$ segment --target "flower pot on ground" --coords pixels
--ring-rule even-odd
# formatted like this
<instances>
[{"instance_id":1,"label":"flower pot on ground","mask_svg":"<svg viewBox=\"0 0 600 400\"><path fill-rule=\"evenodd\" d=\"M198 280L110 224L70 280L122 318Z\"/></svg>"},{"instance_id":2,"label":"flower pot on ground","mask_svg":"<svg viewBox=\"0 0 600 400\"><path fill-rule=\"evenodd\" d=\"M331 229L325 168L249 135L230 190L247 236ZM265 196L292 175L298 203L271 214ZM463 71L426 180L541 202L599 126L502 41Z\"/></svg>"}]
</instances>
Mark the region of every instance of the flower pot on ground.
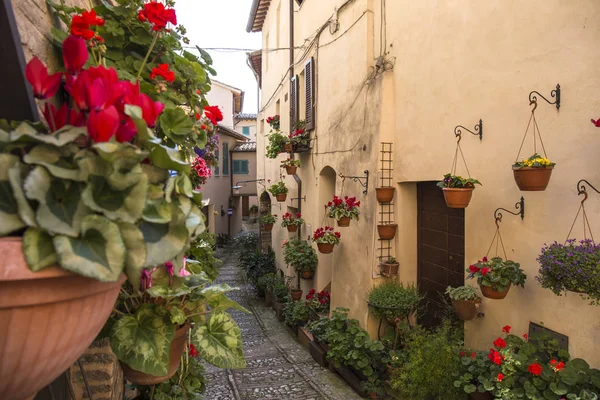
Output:
<instances>
[{"instance_id":1,"label":"flower pot on ground","mask_svg":"<svg viewBox=\"0 0 600 400\"><path fill-rule=\"evenodd\" d=\"M471 279L476 278L481 290L483 296L492 299L503 299L507 294L512 284L523 287L527 277L520 267L520 264L510 260L504 260L499 257L495 257L489 260L486 256L483 259L472 265L467 268L468 275L466 279Z\"/></svg>"},{"instance_id":2,"label":"flower pot on ground","mask_svg":"<svg viewBox=\"0 0 600 400\"><path fill-rule=\"evenodd\" d=\"M556 164L536 153L532 156L525 160L518 162L513 165L513 171L515 182L521 191L543 191L547 188L553 169Z\"/></svg>"},{"instance_id":3,"label":"flower pot on ground","mask_svg":"<svg viewBox=\"0 0 600 400\"><path fill-rule=\"evenodd\" d=\"M289 233L290 232L296 232L301 225L305 223L304 222L300 213L296 213L295 216L293 214L289 213L285 213L282 217L282 227L286 227Z\"/></svg>"},{"instance_id":4,"label":"flower pot on ground","mask_svg":"<svg viewBox=\"0 0 600 400\"><path fill-rule=\"evenodd\" d=\"M266 231L271 231L273 228L274 224L277 220L277 214L266 214L268 215L264 215L261 219L262 224L263 222L263 229Z\"/></svg>"},{"instance_id":5,"label":"flower pot on ground","mask_svg":"<svg viewBox=\"0 0 600 400\"><path fill-rule=\"evenodd\" d=\"M390 256L387 260L383 261L380 265L380 271L381 275L388 277L397 276L398 274L399 264L395 258Z\"/></svg>"},{"instance_id":6,"label":"flower pot on ground","mask_svg":"<svg viewBox=\"0 0 600 400\"><path fill-rule=\"evenodd\" d=\"M327 317L329 311L330 303L330 293L327 291L321 291L317 293L315 289L311 289L306 296L306 301L309 308L311 312L311 320L318 320L322 316Z\"/></svg>"},{"instance_id":7,"label":"flower pot on ground","mask_svg":"<svg viewBox=\"0 0 600 400\"><path fill-rule=\"evenodd\" d=\"M408 320L409 316L416 311L422 298L415 286L411 284L406 286L401 282L394 280L386 280L386 281L371 289L368 295L368 303L372 308L373 315L377 318L383 318L395 327L397 318L401 321Z\"/></svg>"},{"instance_id":8,"label":"flower pot on ground","mask_svg":"<svg viewBox=\"0 0 600 400\"><path fill-rule=\"evenodd\" d=\"M359 213L360 201L356 201L356 197L351 197L345 196L344 199L334 195L334 199L327 204L327 213L328 217L336 219L339 227L349 227L351 219L359 220Z\"/></svg>"},{"instance_id":9,"label":"flower pot on ground","mask_svg":"<svg viewBox=\"0 0 600 400\"><path fill-rule=\"evenodd\" d=\"M170 347L169 354L169 365L167 374L162 376L157 376L141 372L134 369L122 362L120 363L125 377L134 384L139 385L147 386L161 383L171 378L177 370L181 361L181 357L186 346L188 332L190 328L190 324L186 324L180 327L175 331L175 335Z\"/></svg>"},{"instance_id":10,"label":"flower pot on ground","mask_svg":"<svg viewBox=\"0 0 600 400\"><path fill-rule=\"evenodd\" d=\"M302 326L309 320L310 316L308 305L302 301L293 301L286 304L283 311L285 322L289 325L295 327Z\"/></svg>"},{"instance_id":11,"label":"flower pot on ground","mask_svg":"<svg viewBox=\"0 0 600 400\"><path fill-rule=\"evenodd\" d=\"M446 290L446 292L449 296L455 309L457 315L461 320L466 321L475 319L477 317L481 303L481 299L477 294L475 287L466 285L454 288L449 286Z\"/></svg>"},{"instance_id":12,"label":"flower pot on ground","mask_svg":"<svg viewBox=\"0 0 600 400\"><path fill-rule=\"evenodd\" d=\"M382 187L380 188L376 188L376 196L379 203L389 203L393 200L395 191L395 188L391 187Z\"/></svg>"},{"instance_id":13,"label":"flower pot on ground","mask_svg":"<svg viewBox=\"0 0 600 400\"><path fill-rule=\"evenodd\" d=\"M478 180L471 178L465 178L450 174L446 174L442 181L438 182L437 186L442 188L446 203L449 208L466 208L470 202L475 185L482 185Z\"/></svg>"},{"instance_id":14,"label":"flower pot on ground","mask_svg":"<svg viewBox=\"0 0 600 400\"><path fill-rule=\"evenodd\" d=\"M378 232L380 239L385 240L389 240L394 239L397 229L397 224L386 224L382 225L377 225Z\"/></svg>"},{"instance_id":15,"label":"flower pot on ground","mask_svg":"<svg viewBox=\"0 0 600 400\"><path fill-rule=\"evenodd\" d=\"M122 274L116 282L105 283L69 272L57 266L51 266L39 272L31 272L22 253L22 240L18 238L1 238L0 243L0 314L0 376L0 399L23 399L28 398L50 383L79 358L97 336L110 314L122 284L127 277Z\"/></svg>"},{"instance_id":16,"label":"flower pot on ground","mask_svg":"<svg viewBox=\"0 0 600 400\"><path fill-rule=\"evenodd\" d=\"M286 169L286 173L289 175L295 175L297 171L301 164L300 160L297 160L288 158L288 159L281 161L281 167Z\"/></svg>"},{"instance_id":17,"label":"flower pot on ground","mask_svg":"<svg viewBox=\"0 0 600 400\"><path fill-rule=\"evenodd\" d=\"M291 289L290 291L292 298L293 301L297 301L301 300L303 292L301 289Z\"/></svg>"},{"instance_id":18,"label":"flower pot on ground","mask_svg":"<svg viewBox=\"0 0 600 400\"><path fill-rule=\"evenodd\" d=\"M317 247L322 254L328 254L332 253L335 245L339 244L341 239L341 235L339 232L335 232L333 227L327 226L325 227L321 227L316 230L313 235L313 242L317 243Z\"/></svg>"}]
</instances>

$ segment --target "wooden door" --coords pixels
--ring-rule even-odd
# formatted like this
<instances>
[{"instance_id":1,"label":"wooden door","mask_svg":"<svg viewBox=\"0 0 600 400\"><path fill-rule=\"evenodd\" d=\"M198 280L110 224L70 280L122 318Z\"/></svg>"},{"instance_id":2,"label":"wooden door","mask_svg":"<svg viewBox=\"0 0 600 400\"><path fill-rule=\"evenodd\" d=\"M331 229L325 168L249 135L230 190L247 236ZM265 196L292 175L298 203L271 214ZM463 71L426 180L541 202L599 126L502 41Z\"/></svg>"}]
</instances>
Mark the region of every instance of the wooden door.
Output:
<instances>
[{"instance_id":1,"label":"wooden door","mask_svg":"<svg viewBox=\"0 0 600 400\"><path fill-rule=\"evenodd\" d=\"M242 217L249 217L250 213L249 208L249 196L242 196Z\"/></svg>"},{"instance_id":2,"label":"wooden door","mask_svg":"<svg viewBox=\"0 0 600 400\"><path fill-rule=\"evenodd\" d=\"M425 297L427 304L418 322L427 327L437 326L441 321L444 311L443 297L446 288L450 285L454 287L464 285L464 209L451 209L446 206L442 190L436 186L436 182L423 182L418 184L418 284L420 293Z\"/></svg>"}]
</instances>

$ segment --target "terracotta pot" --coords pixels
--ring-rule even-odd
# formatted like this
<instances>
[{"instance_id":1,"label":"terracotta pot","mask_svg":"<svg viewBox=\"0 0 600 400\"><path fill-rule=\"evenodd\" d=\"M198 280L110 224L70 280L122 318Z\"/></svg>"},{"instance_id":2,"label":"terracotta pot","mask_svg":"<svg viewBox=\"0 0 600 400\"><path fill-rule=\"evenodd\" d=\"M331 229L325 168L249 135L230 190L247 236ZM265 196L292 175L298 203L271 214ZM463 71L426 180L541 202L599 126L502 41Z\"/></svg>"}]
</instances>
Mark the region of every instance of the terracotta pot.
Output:
<instances>
[{"instance_id":1,"label":"terracotta pot","mask_svg":"<svg viewBox=\"0 0 600 400\"><path fill-rule=\"evenodd\" d=\"M123 362L120 363L125 377L133 383L137 385L142 385L147 386L161 383L171 378L176 372L180 364L182 355L185 348L186 343L190 326L188 322L186 324L175 331L175 335L170 348L170 355L169 366L167 375L161 376L156 376L144 373L133 369Z\"/></svg>"},{"instance_id":2,"label":"terracotta pot","mask_svg":"<svg viewBox=\"0 0 600 400\"><path fill-rule=\"evenodd\" d=\"M328 254L332 253L335 245L326 243L317 243L317 246L320 253L324 254Z\"/></svg>"},{"instance_id":3,"label":"terracotta pot","mask_svg":"<svg viewBox=\"0 0 600 400\"><path fill-rule=\"evenodd\" d=\"M278 202L285 202L287 197L287 193L281 193L276 195L276 198Z\"/></svg>"},{"instance_id":4,"label":"terracotta pot","mask_svg":"<svg viewBox=\"0 0 600 400\"><path fill-rule=\"evenodd\" d=\"M381 275L389 277L392 276L396 276L398 273L399 263L387 264L389 263L383 263L381 264L380 265L380 269Z\"/></svg>"},{"instance_id":5,"label":"terracotta pot","mask_svg":"<svg viewBox=\"0 0 600 400\"><path fill-rule=\"evenodd\" d=\"M376 193L378 202L383 203L389 203L393 200L395 191L395 188L391 187L384 187L380 188L376 188Z\"/></svg>"},{"instance_id":6,"label":"terracotta pot","mask_svg":"<svg viewBox=\"0 0 600 400\"><path fill-rule=\"evenodd\" d=\"M300 278L308 280L312 279L314 275L314 271L303 271Z\"/></svg>"},{"instance_id":7,"label":"terracotta pot","mask_svg":"<svg viewBox=\"0 0 600 400\"><path fill-rule=\"evenodd\" d=\"M265 291L265 304L267 307L272 305L273 301L273 296L272 291Z\"/></svg>"},{"instance_id":8,"label":"terracotta pot","mask_svg":"<svg viewBox=\"0 0 600 400\"><path fill-rule=\"evenodd\" d=\"M348 227L350 226L351 218L349 217L342 217L337 221L338 227Z\"/></svg>"},{"instance_id":9,"label":"terracotta pot","mask_svg":"<svg viewBox=\"0 0 600 400\"><path fill-rule=\"evenodd\" d=\"M205 160L205 164L210 167L211 166L215 165L214 164L214 159L208 159L210 160Z\"/></svg>"},{"instance_id":10,"label":"terracotta pot","mask_svg":"<svg viewBox=\"0 0 600 400\"><path fill-rule=\"evenodd\" d=\"M378 395L376 394L378 393L372 392L370 393L369 394L369 398L374 399L379 399Z\"/></svg>"},{"instance_id":11,"label":"terracotta pot","mask_svg":"<svg viewBox=\"0 0 600 400\"><path fill-rule=\"evenodd\" d=\"M293 232L297 232L298 226L296 225L288 225L287 228L288 232L293 233Z\"/></svg>"},{"instance_id":12,"label":"terracotta pot","mask_svg":"<svg viewBox=\"0 0 600 400\"><path fill-rule=\"evenodd\" d=\"M512 284L510 282L506 290L502 292L499 292L495 290L490 286L480 286L481 291L484 297L492 299L504 299L509 291Z\"/></svg>"},{"instance_id":13,"label":"terracotta pot","mask_svg":"<svg viewBox=\"0 0 600 400\"><path fill-rule=\"evenodd\" d=\"M302 297L303 291L300 289L293 289L289 292L291 292L291 296L293 301L299 301Z\"/></svg>"},{"instance_id":14,"label":"terracotta pot","mask_svg":"<svg viewBox=\"0 0 600 400\"><path fill-rule=\"evenodd\" d=\"M286 166L285 168L288 175L295 175L297 171L298 166Z\"/></svg>"},{"instance_id":15,"label":"terracotta pot","mask_svg":"<svg viewBox=\"0 0 600 400\"><path fill-rule=\"evenodd\" d=\"M513 172L516 184L521 191L544 191L547 187L554 167L539 168L527 167L521 168L513 168Z\"/></svg>"},{"instance_id":16,"label":"terracotta pot","mask_svg":"<svg viewBox=\"0 0 600 400\"><path fill-rule=\"evenodd\" d=\"M481 302L480 298L473 300L452 300L452 303L455 309L457 315L461 320L466 321L472 320L476 318L478 314L479 309Z\"/></svg>"},{"instance_id":17,"label":"terracotta pot","mask_svg":"<svg viewBox=\"0 0 600 400\"><path fill-rule=\"evenodd\" d=\"M385 240L390 240L394 238L396 234L397 228L397 224L391 224L387 225L379 225L377 226L380 239Z\"/></svg>"},{"instance_id":18,"label":"terracotta pot","mask_svg":"<svg viewBox=\"0 0 600 400\"><path fill-rule=\"evenodd\" d=\"M55 265L35 273L30 271L22 254L22 238L1 238L0 244L0 358L0 399L22 400L33 397L38 391L52 382L76 361L95 339L111 313L121 286L127 277L123 274L115 283L104 283L66 271Z\"/></svg>"},{"instance_id":19,"label":"terracotta pot","mask_svg":"<svg viewBox=\"0 0 600 400\"><path fill-rule=\"evenodd\" d=\"M486 392L486 393L473 392L475 393L469 393L468 398L470 400L492 400L493 398L491 394Z\"/></svg>"},{"instance_id":20,"label":"terracotta pot","mask_svg":"<svg viewBox=\"0 0 600 400\"><path fill-rule=\"evenodd\" d=\"M289 144L285 144L285 147L284 145L285 152L292 152L293 148L291 143L287 143Z\"/></svg>"},{"instance_id":21,"label":"terracotta pot","mask_svg":"<svg viewBox=\"0 0 600 400\"><path fill-rule=\"evenodd\" d=\"M270 223L272 224L263 224L263 227L264 231L271 231L273 229L273 225L275 224Z\"/></svg>"},{"instance_id":22,"label":"terracotta pot","mask_svg":"<svg viewBox=\"0 0 600 400\"><path fill-rule=\"evenodd\" d=\"M465 208L469 205L472 195L474 188L442 188L447 207L452 208Z\"/></svg>"}]
</instances>

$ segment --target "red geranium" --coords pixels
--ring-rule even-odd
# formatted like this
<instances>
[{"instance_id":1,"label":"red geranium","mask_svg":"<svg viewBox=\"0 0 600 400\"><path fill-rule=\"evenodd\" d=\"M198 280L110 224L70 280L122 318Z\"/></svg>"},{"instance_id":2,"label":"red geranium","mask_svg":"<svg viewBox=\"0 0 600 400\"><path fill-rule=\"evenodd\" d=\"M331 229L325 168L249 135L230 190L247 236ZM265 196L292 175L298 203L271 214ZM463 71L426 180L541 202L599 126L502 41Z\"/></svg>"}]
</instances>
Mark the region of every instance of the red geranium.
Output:
<instances>
[{"instance_id":1,"label":"red geranium","mask_svg":"<svg viewBox=\"0 0 600 400\"><path fill-rule=\"evenodd\" d=\"M497 381L500 382L504 379L505 376L501 373L498 373L497 377Z\"/></svg>"},{"instance_id":2,"label":"red geranium","mask_svg":"<svg viewBox=\"0 0 600 400\"><path fill-rule=\"evenodd\" d=\"M501 349L506 347L506 342L505 340L501 338L497 338L493 343L495 347L500 348L502 348Z\"/></svg>"},{"instance_id":3,"label":"red geranium","mask_svg":"<svg viewBox=\"0 0 600 400\"><path fill-rule=\"evenodd\" d=\"M173 82L175 79L175 72L169 70L169 65L167 64L158 64L158 67L153 68L150 75L150 79L153 80L157 78L157 76L161 76L162 77L168 82Z\"/></svg>"},{"instance_id":4,"label":"red geranium","mask_svg":"<svg viewBox=\"0 0 600 400\"><path fill-rule=\"evenodd\" d=\"M532 375L539 376L542 374L542 366L536 363L534 363L528 366L528 373L529 371Z\"/></svg>"},{"instance_id":5,"label":"red geranium","mask_svg":"<svg viewBox=\"0 0 600 400\"><path fill-rule=\"evenodd\" d=\"M83 11L81 15L76 15L72 17L71 27L70 31L72 35L78 36L84 38L85 40L89 40L95 37L96 35L94 31L90 29L93 26L103 26L105 22L102 18L98 18L95 11L91 10L92 11Z\"/></svg>"},{"instance_id":6,"label":"red geranium","mask_svg":"<svg viewBox=\"0 0 600 400\"><path fill-rule=\"evenodd\" d=\"M498 352L497 350L492 348L491 350L490 348L490 352L487 357L489 360L498 365L501 365L505 357Z\"/></svg>"},{"instance_id":7,"label":"red geranium","mask_svg":"<svg viewBox=\"0 0 600 400\"><path fill-rule=\"evenodd\" d=\"M26 78L33 88L34 96L39 99L47 99L54 96L60 87L62 75L61 73L57 73L49 75L46 67L37 57L33 57L27 65L25 70Z\"/></svg>"},{"instance_id":8,"label":"red geranium","mask_svg":"<svg viewBox=\"0 0 600 400\"><path fill-rule=\"evenodd\" d=\"M150 2L145 4L143 9L139 11L138 18L142 23L147 21L153 25L152 29L155 31L159 31L165 28L168 23L175 25L177 25L177 21L175 9L171 8L166 8L162 3L154 2Z\"/></svg>"},{"instance_id":9,"label":"red geranium","mask_svg":"<svg viewBox=\"0 0 600 400\"><path fill-rule=\"evenodd\" d=\"M199 356L199 354L197 350L193 344L191 342L189 345L189 353L190 357L194 358L195 357Z\"/></svg>"},{"instance_id":10,"label":"red geranium","mask_svg":"<svg viewBox=\"0 0 600 400\"><path fill-rule=\"evenodd\" d=\"M502 332L509 334L511 329L511 326L506 325L507 326L505 326L502 328Z\"/></svg>"},{"instance_id":11,"label":"red geranium","mask_svg":"<svg viewBox=\"0 0 600 400\"><path fill-rule=\"evenodd\" d=\"M212 124L216 126L219 122L223 120L223 115L221 111L218 106L205 106L204 109L206 117L212 122Z\"/></svg>"}]
</instances>

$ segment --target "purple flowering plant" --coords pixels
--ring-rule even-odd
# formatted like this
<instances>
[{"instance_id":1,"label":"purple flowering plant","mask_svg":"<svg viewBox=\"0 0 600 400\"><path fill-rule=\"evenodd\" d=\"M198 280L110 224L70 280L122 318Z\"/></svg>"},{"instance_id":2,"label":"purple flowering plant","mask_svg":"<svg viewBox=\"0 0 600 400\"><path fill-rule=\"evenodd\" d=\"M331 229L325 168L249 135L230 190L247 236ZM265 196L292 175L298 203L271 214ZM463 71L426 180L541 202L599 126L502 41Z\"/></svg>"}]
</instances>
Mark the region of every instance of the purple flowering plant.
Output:
<instances>
[{"instance_id":1,"label":"purple flowering plant","mask_svg":"<svg viewBox=\"0 0 600 400\"><path fill-rule=\"evenodd\" d=\"M545 288L552 290L556 295L560 296L570 291L580 293L584 299L589 299L592 305L600 305L600 246L589 239L583 240L577 243L575 239L570 239L564 245L555 242L550 245L544 245L537 259L540 265L539 274L535 279Z\"/></svg>"}]
</instances>

